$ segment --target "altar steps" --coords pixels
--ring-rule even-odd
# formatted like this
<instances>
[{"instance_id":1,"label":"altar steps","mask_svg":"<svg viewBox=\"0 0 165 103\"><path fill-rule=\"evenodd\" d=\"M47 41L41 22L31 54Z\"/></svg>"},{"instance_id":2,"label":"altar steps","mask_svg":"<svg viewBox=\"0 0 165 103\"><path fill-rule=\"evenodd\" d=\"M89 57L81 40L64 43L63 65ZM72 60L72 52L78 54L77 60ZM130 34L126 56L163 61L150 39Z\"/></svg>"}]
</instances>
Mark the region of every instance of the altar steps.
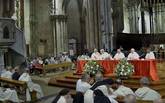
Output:
<instances>
[{"instance_id":1,"label":"altar steps","mask_svg":"<svg viewBox=\"0 0 165 103\"><path fill-rule=\"evenodd\" d=\"M105 73L104 78L109 78L116 79L117 77L115 75L111 74L106 74ZM132 76L128 79L130 80L131 79L135 79L140 80L138 79L142 78L142 76ZM81 78L82 73L74 73L72 74L78 77L80 76Z\"/></svg>"},{"instance_id":2,"label":"altar steps","mask_svg":"<svg viewBox=\"0 0 165 103\"><path fill-rule=\"evenodd\" d=\"M65 82L61 82L54 80L50 80L48 84L48 85L53 86L66 88L73 89L75 89L75 84L73 84Z\"/></svg>"},{"instance_id":3,"label":"altar steps","mask_svg":"<svg viewBox=\"0 0 165 103\"><path fill-rule=\"evenodd\" d=\"M76 89L76 84L77 80L75 80L64 78L58 78L55 80L52 81L54 82L49 82L49 85L55 86L68 88L72 89ZM140 84L138 82L132 81L124 81L124 85L131 88L131 89L135 91L136 90L140 87ZM160 84L161 83L155 84L154 82L154 85L150 85L150 87L157 91L162 91L163 90L164 91L165 90L164 83Z\"/></svg>"},{"instance_id":4,"label":"altar steps","mask_svg":"<svg viewBox=\"0 0 165 103\"><path fill-rule=\"evenodd\" d=\"M48 85L59 87L68 88L72 90L72 94L73 96L76 92L75 93L76 85L77 80L81 78L81 74L77 74L73 73L73 75L68 75L61 78L51 78L48 83ZM134 91L140 87L140 82L139 84L140 77L133 76L131 77L127 80L123 80L124 84L124 85L130 87L133 91L134 89ZM155 81L151 82L150 87L159 92L163 97L164 99L165 97L165 82L164 80L160 80L162 81L154 82ZM109 78L116 79L116 77L112 75L110 76L104 76L105 78Z\"/></svg>"},{"instance_id":5,"label":"altar steps","mask_svg":"<svg viewBox=\"0 0 165 103\"><path fill-rule=\"evenodd\" d=\"M64 77L68 79L77 80L81 78L81 76L80 75L76 76L74 75L72 76L66 76Z\"/></svg>"},{"instance_id":6,"label":"altar steps","mask_svg":"<svg viewBox=\"0 0 165 103\"><path fill-rule=\"evenodd\" d=\"M79 76L67 76L64 78L60 78L54 79L58 82L67 83L72 84L76 84L77 80L81 77ZM133 86L134 85L140 87L140 85L139 80L123 80L123 83L126 84L131 84ZM150 86L159 86L157 87L161 86L165 86L165 82L164 81L160 81L158 82L151 82Z\"/></svg>"}]
</instances>

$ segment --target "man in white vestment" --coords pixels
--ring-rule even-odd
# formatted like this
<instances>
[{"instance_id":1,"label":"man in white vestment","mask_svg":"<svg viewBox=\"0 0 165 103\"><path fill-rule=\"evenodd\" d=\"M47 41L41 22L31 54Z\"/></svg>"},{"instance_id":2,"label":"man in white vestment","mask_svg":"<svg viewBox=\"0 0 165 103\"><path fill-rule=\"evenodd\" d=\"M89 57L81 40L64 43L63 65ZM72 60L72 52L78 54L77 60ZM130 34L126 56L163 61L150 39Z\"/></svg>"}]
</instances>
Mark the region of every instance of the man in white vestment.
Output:
<instances>
[{"instance_id":1,"label":"man in white vestment","mask_svg":"<svg viewBox=\"0 0 165 103\"><path fill-rule=\"evenodd\" d=\"M117 79L115 83L115 84L117 88L117 90L115 90L113 94L116 96L121 96L125 97L126 95L133 94L134 96L134 93L130 88L126 87L123 85L121 84L123 84L122 81L123 80Z\"/></svg>"},{"instance_id":2,"label":"man in white vestment","mask_svg":"<svg viewBox=\"0 0 165 103\"><path fill-rule=\"evenodd\" d=\"M38 61L38 63L42 65L43 63L43 61L41 57L39 57L37 61Z\"/></svg>"},{"instance_id":3,"label":"man in white vestment","mask_svg":"<svg viewBox=\"0 0 165 103\"><path fill-rule=\"evenodd\" d=\"M124 52L123 54L120 49L117 49L117 52L114 57L115 60L120 60L125 58Z\"/></svg>"},{"instance_id":4,"label":"man in white vestment","mask_svg":"<svg viewBox=\"0 0 165 103\"><path fill-rule=\"evenodd\" d=\"M76 91L79 92L85 93L87 90L91 88L91 85L89 84L90 76L87 74L83 74L81 79L78 80L76 86Z\"/></svg>"},{"instance_id":5,"label":"man in white vestment","mask_svg":"<svg viewBox=\"0 0 165 103\"><path fill-rule=\"evenodd\" d=\"M130 53L129 54L127 58L129 60L139 60L139 56L137 52L136 53L134 48L132 48Z\"/></svg>"},{"instance_id":6,"label":"man in white vestment","mask_svg":"<svg viewBox=\"0 0 165 103\"><path fill-rule=\"evenodd\" d=\"M94 90L98 90L98 89L102 91L104 95L108 97L108 98L111 102L112 103L118 103L114 98L112 91L110 89L111 87L109 86L113 84L113 80L111 79L107 79L103 80L103 75L101 73L97 73L95 79L96 82L94 84L89 90L88 89L84 95L84 103L94 103L94 96L93 98L94 93L93 95Z\"/></svg>"},{"instance_id":7,"label":"man in white vestment","mask_svg":"<svg viewBox=\"0 0 165 103\"><path fill-rule=\"evenodd\" d=\"M142 88L140 88L137 90L136 90L135 94L137 98L137 99L144 100L149 100L153 101L161 98L160 94L154 90L148 87L150 83L149 79L147 77L143 77L143 79L142 77L140 81L141 87Z\"/></svg>"},{"instance_id":8,"label":"man in white vestment","mask_svg":"<svg viewBox=\"0 0 165 103\"><path fill-rule=\"evenodd\" d=\"M147 49L147 53L145 57L145 59L150 60L154 60L155 58L155 56L153 52L151 51L149 50L151 49Z\"/></svg>"},{"instance_id":9,"label":"man in white vestment","mask_svg":"<svg viewBox=\"0 0 165 103\"><path fill-rule=\"evenodd\" d=\"M4 71L1 75L1 77L5 78L12 79L12 67L7 67L5 73Z\"/></svg>"},{"instance_id":10,"label":"man in white vestment","mask_svg":"<svg viewBox=\"0 0 165 103\"><path fill-rule=\"evenodd\" d=\"M107 96L111 102L112 103L119 103L115 100L116 96L113 94L113 90L108 84L106 85L102 85L96 88L97 89L101 90L105 96Z\"/></svg>"},{"instance_id":11,"label":"man in white vestment","mask_svg":"<svg viewBox=\"0 0 165 103\"><path fill-rule=\"evenodd\" d=\"M50 64L56 64L56 62L54 58L55 57L50 57Z\"/></svg>"},{"instance_id":12,"label":"man in white vestment","mask_svg":"<svg viewBox=\"0 0 165 103\"><path fill-rule=\"evenodd\" d=\"M97 49L94 49L94 51L91 56L91 59L94 60L100 60L100 54Z\"/></svg>"},{"instance_id":13,"label":"man in white vestment","mask_svg":"<svg viewBox=\"0 0 165 103\"><path fill-rule=\"evenodd\" d=\"M30 92L35 91L37 92L37 97L38 99L42 97L43 97L43 93L41 88L40 85L33 83L30 76L28 72L28 70L25 71L27 72L25 72L21 75L19 79L20 81L24 81L27 82L28 88L26 91L26 95L27 101L31 101L31 99Z\"/></svg>"},{"instance_id":14,"label":"man in white vestment","mask_svg":"<svg viewBox=\"0 0 165 103\"><path fill-rule=\"evenodd\" d=\"M101 56L100 54L100 59L103 60L109 59L112 60L112 59L111 55L104 51L104 49L102 49L100 50Z\"/></svg>"},{"instance_id":15,"label":"man in white vestment","mask_svg":"<svg viewBox=\"0 0 165 103\"><path fill-rule=\"evenodd\" d=\"M93 92L93 90L89 89L85 92L84 97L84 103L94 103ZM96 82L101 81L103 80L103 76L100 72L96 74L95 79Z\"/></svg>"},{"instance_id":16,"label":"man in white vestment","mask_svg":"<svg viewBox=\"0 0 165 103\"><path fill-rule=\"evenodd\" d=\"M17 103L19 103L19 101L17 93L15 90L12 90L9 88L3 90L1 86L0 88L0 101L9 101Z\"/></svg>"}]
</instances>

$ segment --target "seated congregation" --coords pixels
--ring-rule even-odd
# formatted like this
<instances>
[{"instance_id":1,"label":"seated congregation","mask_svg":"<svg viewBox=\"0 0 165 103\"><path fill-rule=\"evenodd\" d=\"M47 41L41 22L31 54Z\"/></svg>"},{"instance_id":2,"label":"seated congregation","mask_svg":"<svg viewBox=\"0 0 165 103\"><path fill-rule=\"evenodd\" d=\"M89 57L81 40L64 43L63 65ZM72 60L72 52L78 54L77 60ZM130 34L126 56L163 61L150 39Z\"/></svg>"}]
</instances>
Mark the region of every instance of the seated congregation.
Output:
<instances>
[{"instance_id":1,"label":"seated congregation","mask_svg":"<svg viewBox=\"0 0 165 103\"><path fill-rule=\"evenodd\" d=\"M32 101L32 94L35 90L36 97L34 98L38 99L42 97L43 97L43 93L41 88L40 85L37 84L33 82L29 74L29 70L27 69L24 70L23 73L21 73L19 67L15 67L13 70L11 67L7 67L4 71L2 71L0 79L1 79L0 94L0 101L4 102L6 101L15 102L13 103L27 102ZM23 88L17 86L16 84L20 82L26 83L26 88L24 92L23 89ZM24 97L21 95L24 95L25 98L21 98ZM9 82L10 84L7 83ZM14 84L11 83L16 83ZM22 84L17 84L20 85Z\"/></svg>"},{"instance_id":2,"label":"seated congregation","mask_svg":"<svg viewBox=\"0 0 165 103\"><path fill-rule=\"evenodd\" d=\"M141 87L136 90L135 92L128 87L124 86L124 84L122 80L120 79L112 80L114 79L104 79L102 74L98 72L94 78L87 74L83 74L81 79L78 80L76 84L76 93L74 97L73 95L73 101L72 99L70 95L71 95L71 90L65 89L64 89L61 91L59 93L53 101L52 103L137 103L138 100L139 101L149 101L155 103L163 103L161 96L158 92L154 90L149 87L150 83L150 80L146 77L142 77L140 80ZM138 102L139 103L141 102Z\"/></svg>"}]
</instances>

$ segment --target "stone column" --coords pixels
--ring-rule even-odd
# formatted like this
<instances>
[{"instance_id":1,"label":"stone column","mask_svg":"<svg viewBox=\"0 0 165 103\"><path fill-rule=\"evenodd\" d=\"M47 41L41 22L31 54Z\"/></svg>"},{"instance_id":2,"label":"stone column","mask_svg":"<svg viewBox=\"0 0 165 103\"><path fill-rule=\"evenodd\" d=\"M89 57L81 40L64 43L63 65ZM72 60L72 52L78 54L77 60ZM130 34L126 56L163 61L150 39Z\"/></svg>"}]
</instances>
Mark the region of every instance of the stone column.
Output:
<instances>
[{"instance_id":1,"label":"stone column","mask_svg":"<svg viewBox=\"0 0 165 103\"><path fill-rule=\"evenodd\" d=\"M5 66L4 61L4 50L0 49L0 75L3 69L4 69L4 64Z\"/></svg>"},{"instance_id":2,"label":"stone column","mask_svg":"<svg viewBox=\"0 0 165 103\"><path fill-rule=\"evenodd\" d=\"M68 40L67 36L68 38L67 34L68 36L67 32L66 21L67 18L65 14L64 8L62 6L63 0L56 0L55 3L56 1L55 5L56 11L54 15L53 16L53 20L55 21L54 25L55 29L53 33L54 33L54 38L55 38L54 42L54 46L57 48L53 50L57 50L53 53L59 54L57 53L63 52L69 50L67 49L68 47Z\"/></svg>"},{"instance_id":3,"label":"stone column","mask_svg":"<svg viewBox=\"0 0 165 103\"><path fill-rule=\"evenodd\" d=\"M101 28L101 32L102 44L102 48L104 48L108 50L112 50L113 48L113 42L110 41L113 41L113 38L111 38L112 36L111 37L112 31L112 22L111 7L111 0L100 0L100 17L101 15L100 19L101 23L100 21Z\"/></svg>"},{"instance_id":4,"label":"stone column","mask_svg":"<svg viewBox=\"0 0 165 103\"><path fill-rule=\"evenodd\" d=\"M64 23L64 51L68 51L68 40L67 27L67 23L65 18Z\"/></svg>"},{"instance_id":5,"label":"stone column","mask_svg":"<svg viewBox=\"0 0 165 103\"><path fill-rule=\"evenodd\" d=\"M86 0L85 7L85 14L86 12L85 18L86 34L86 43L87 49L97 48L99 47L99 43L97 43L101 41L99 40L98 39L99 35L99 31L98 28L99 30L98 17L98 8L99 10L97 3L98 5L98 1L94 0Z\"/></svg>"},{"instance_id":6,"label":"stone column","mask_svg":"<svg viewBox=\"0 0 165 103\"><path fill-rule=\"evenodd\" d=\"M60 24L59 20L56 20L56 35L57 39L56 37L57 50L57 55L60 51L61 53L61 39L60 34L61 36L61 32L60 29L61 31Z\"/></svg>"}]
</instances>

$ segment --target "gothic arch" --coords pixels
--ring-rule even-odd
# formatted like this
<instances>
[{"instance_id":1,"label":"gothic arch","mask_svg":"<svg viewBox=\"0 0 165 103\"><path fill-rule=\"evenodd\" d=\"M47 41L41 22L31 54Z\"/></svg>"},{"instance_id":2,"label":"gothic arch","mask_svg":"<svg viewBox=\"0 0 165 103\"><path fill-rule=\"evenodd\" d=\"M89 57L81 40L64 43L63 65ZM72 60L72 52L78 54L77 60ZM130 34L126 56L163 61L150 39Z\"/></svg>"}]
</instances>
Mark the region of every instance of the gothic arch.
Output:
<instances>
[{"instance_id":1,"label":"gothic arch","mask_svg":"<svg viewBox=\"0 0 165 103\"><path fill-rule=\"evenodd\" d=\"M3 38L5 39L9 39L10 38L10 34L9 30L7 26L6 25L3 29Z\"/></svg>"}]
</instances>

